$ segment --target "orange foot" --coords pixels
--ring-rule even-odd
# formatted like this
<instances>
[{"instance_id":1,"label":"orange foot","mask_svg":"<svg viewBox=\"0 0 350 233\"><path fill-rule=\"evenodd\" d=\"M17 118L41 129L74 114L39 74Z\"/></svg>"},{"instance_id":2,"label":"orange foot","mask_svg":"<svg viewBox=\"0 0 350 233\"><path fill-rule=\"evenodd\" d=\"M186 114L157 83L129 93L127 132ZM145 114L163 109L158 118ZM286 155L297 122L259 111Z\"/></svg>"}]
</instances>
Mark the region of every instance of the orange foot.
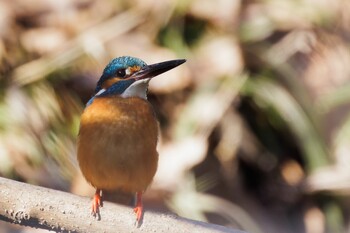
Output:
<instances>
[{"instance_id":1,"label":"orange foot","mask_svg":"<svg viewBox=\"0 0 350 233\"><path fill-rule=\"evenodd\" d=\"M136 214L136 224L138 225L142 217L143 211L142 196L142 192L137 192L136 195L136 204L134 210L134 211Z\"/></svg>"},{"instance_id":2,"label":"orange foot","mask_svg":"<svg viewBox=\"0 0 350 233\"><path fill-rule=\"evenodd\" d=\"M99 208L101 205L101 201L100 190L98 189L96 189L96 191L92 201L92 209L91 214L94 216L99 213Z\"/></svg>"}]
</instances>

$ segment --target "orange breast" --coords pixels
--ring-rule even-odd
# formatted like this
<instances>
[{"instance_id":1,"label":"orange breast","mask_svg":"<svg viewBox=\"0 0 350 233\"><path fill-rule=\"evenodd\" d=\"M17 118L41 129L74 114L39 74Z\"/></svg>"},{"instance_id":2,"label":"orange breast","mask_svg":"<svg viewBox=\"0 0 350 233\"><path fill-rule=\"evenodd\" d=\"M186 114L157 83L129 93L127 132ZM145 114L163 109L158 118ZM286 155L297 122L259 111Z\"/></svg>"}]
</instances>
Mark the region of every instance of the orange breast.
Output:
<instances>
[{"instance_id":1,"label":"orange breast","mask_svg":"<svg viewBox=\"0 0 350 233\"><path fill-rule=\"evenodd\" d=\"M86 108L81 117L81 122L78 143L77 155L81 170L87 180L95 187L103 190L113 190L120 189L126 192L133 192L145 190L152 180L157 168L158 156L156 148L158 133L158 124L151 105L145 100L135 97L130 98L112 97L101 97L95 99L92 104Z\"/></svg>"}]
</instances>

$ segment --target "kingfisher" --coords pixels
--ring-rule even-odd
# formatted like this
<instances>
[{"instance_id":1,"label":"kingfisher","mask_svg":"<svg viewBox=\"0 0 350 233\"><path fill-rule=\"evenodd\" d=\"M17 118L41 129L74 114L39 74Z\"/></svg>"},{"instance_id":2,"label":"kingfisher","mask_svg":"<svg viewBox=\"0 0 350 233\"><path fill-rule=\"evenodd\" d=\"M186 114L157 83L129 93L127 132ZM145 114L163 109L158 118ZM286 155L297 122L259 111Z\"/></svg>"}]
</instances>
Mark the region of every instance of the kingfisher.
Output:
<instances>
[{"instance_id":1,"label":"kingfisher","mask_svg":"<svg viewBox=\"0 0 350 233\"><path fill-rule=\"evenodd\" d=\"M158 138L158 123L153 108L147 100L148 85L151 79L184 63L185 59L172 60L149 65L140 59L128 56L114 58L105 68L102 75L98 81L93 97L88 102L81 116L80 126L77 143L77 156L80 168L85 178L96 190L95 194L92 200L92 214L96 217L102 204L101 199L103 192L118 191L135 195L136 202L134 210L136 214L136 220L138 224L143 214L142 195L152 181L157 169L158 159L158 153L156 149Z\"/></svg>"}]
</instances>

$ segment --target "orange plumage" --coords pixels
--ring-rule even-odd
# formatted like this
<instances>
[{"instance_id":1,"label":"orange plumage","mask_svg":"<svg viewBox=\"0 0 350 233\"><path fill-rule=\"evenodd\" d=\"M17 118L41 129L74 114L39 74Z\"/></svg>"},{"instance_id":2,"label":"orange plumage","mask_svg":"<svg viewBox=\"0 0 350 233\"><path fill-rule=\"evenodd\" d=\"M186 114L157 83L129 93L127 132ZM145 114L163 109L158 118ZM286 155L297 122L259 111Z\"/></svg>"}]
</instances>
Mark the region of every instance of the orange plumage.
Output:
<instances>
[{"instance_id":1,"label":"orange plumage","mask_svg":"<svg viewBox=\"0 0 350 233\"><path fill-rule=\"evenodd\" d=\"M93 186L103 190L120 190L132 193L145 190L152 180L157 168L158 154L156 149L158 130L158 124L154 115L152 107L146 100L137 97L125 98L114 96L95 99L93 103L84 110L81 119L81 124L78 142L78 160L82 171L85 177ZM93 145L93 147L88 147L85 145Z\"/></svg>"}]
</instances>

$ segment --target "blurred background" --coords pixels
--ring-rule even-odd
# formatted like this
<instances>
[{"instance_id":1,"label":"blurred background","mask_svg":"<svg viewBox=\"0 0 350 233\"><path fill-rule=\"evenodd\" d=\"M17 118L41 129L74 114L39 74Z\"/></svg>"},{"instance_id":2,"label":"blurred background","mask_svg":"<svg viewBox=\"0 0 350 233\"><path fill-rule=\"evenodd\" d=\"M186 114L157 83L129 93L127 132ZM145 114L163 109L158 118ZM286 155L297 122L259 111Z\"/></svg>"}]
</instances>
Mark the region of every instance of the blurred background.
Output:
<instances>
[{"instance_id":1,"label":"blurred background","mask_svg":"<svg viewBox=\"0 0 350 233\"><path fill-rule=\"evenodd\" d=\"M94 192L81 175L77 165L75 144L79 125L79 118L105 65L113 58L124 55L139 57L149 64L177 58L187 58L187 63L151 81L149 99L154 107L160 122L161 136L159 143L160 158L158 172L145 196L145 211L173 212L185 217L232 227L254 233L297 233L350 232L350 111L350 2L346 0L245 0L172 0L74 0L0 0L0 175L12 179L87 196ZM0 222L0 232L45 232Z\"/></svg>"}]
</instances>

